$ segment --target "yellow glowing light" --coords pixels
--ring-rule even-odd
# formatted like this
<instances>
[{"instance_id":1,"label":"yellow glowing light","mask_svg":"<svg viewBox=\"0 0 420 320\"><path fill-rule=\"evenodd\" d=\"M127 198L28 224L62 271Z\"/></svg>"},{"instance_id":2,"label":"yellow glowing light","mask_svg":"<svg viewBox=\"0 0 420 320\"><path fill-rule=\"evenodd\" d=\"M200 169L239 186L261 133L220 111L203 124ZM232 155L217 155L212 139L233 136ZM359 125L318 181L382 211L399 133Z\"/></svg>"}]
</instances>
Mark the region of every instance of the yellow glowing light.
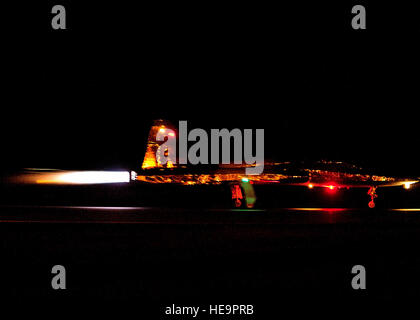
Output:
<instances>
[{"instance_id":1,"label":"yellow glowing light","mask_svg":"<svg viewBox=\"0 0 420 320\"><path fill-rule=\"evenodd\" d=\"M309 184L308 187L308 188L312 189L314 187L313 184Z\"/></svg>"},{"instance_id":2,"label":"yellow glowing light","mask_svg":"<svg viewBox=\"0 0 420 320\"><path fill-rule=\"evenodd\" d=\"M406 189L410 189L411 185L411 183L407 182L408 183L404 183L404 188Z\"/></svg>"},{"instance_id":3,"label":"yellow glowing light","mask_svg":"<svg viewBox=\"0 0 420 320\"><path fill-rule=\"evenodd\" d=\"M160 133L164 133L165 131L165 129L164 128L160 128L159 131Z\"/></svg>"}]
</instances>

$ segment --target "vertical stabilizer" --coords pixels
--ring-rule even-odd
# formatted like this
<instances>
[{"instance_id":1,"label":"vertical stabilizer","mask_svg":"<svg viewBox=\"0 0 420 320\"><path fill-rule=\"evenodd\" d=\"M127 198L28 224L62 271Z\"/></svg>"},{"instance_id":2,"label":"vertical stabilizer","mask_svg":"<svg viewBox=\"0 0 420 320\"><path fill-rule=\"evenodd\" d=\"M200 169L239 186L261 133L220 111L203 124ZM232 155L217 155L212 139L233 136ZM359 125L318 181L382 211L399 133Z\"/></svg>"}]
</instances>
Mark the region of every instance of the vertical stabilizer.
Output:
<instances>
[{"instance_id":1,"label":"vertical stabilizer","mask_svg":"<svg viewBox=\"0 0 420 320\"><path fill-rule=\"evenodd\" d=\"M175 130L169 121L163 120L154 120L153 124L149 132L146 149L145 156L142 165L142 169L163 168L169 168L174 166L174 163L169 162L164 165L157 156L157 151L160 145L164 143L164 141L157 141L156 138L159 131L163 132L168 129ZM167 150L166 152L171 152L171 150Z\"/></svg>"}]
</instances>

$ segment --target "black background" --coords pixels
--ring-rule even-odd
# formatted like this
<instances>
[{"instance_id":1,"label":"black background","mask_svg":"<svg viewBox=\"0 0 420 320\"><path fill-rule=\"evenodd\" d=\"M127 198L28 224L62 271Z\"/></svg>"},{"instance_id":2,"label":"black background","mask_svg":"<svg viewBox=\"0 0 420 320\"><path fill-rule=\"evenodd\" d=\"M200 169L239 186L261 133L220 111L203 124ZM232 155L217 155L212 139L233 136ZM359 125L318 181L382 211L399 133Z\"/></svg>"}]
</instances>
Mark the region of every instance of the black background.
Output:
<instances>
[{"instance_id":1,"label":"black background","mask_svg":"<svg viewBox=\"0 0 420 320\"><path fill-rule=\"evenodd\" d=\"M8 170L29 167L58 168L138 168L142 160L149 127L155 118L190 121L190 127L215 128L265 128L266 156L281 159L333 159L353 161L378 171L418 177L417 91L418 85L418 21L416 8L403 3L367 2L298 2L277 4L246 2L217 3L66 1L41 3L21 1L1 5L2 54L1 169ZM261 298L272 297L258 308L267 314L278 311L279 299L289 298L300 303L302 296L334 297L337 287L360 302L370 294L382 298L395 297L408 288L412 296L418 296L418 242L416 217L398 216L388 220L360 211L356 217L362 216L359 224L335 224L328 215L320 216L325 223L311 225L310 214L296 226L280 223L255 226L227 224L212 225L202 224L117 225L85 224L1 224L5 262L2 281L15 297L22 293L33 299L41 291L40 298L86 300L97 297L141 299L149 295L138 288L150 288L159 306L142 305L160 316L163 303L190 303L182 297L194 297L193 289L202 281L215 292L232 285L220 296L237 297L236 303L257 303L233 285L239 280L245 288L266 287L279 291L274 296L265 291ZM373 291L359 294L349 287L349 267L359 262L371 269ZM69 291L50 291L50 267L58 261L69 267ZM354 4L365 4L367 12L367 30L353 30L351 9ZM64 4L67 11L67 30L53 30L51 9L54 4ZM403 279L389 286L395 272ZM239 219L235 214L227 214L220 219ZM321 295L318 289L324 284L323 277L328 281ZM169 296L168 301L159 301L159 296ZM254 219L252 213L239 218ZM203 298L199 303L214 303ZM220 274L234 279L218 278ZM172 298L182 293L177 302ZM297 310L311 311L300 306ZM217 303L228 303L221 298Z\"/></svg>"},{"instance_id":2,"label":"black background","mask_svg":"<svg viewBox=\"0 0 420 320\"><path fill-rule=\"evenodd\" d=\"M335 3L309 1L277 4L237 3L209 3L63 2L67 11L67 30L52 30L51 25L51 3L21 3L11 6L2 5L3 43L2 125L1 130L4 168L17 167L90 168L136 168L141 164L146 136L152 119L190 120L190 127L217 128L265 128L266 157L282 159L332 159L354 161L370 168L380 168L400 174L419 176L416 127L418 51L415 45L419 30L414 8L407 5L363 2L367 10L367 30L352 30L351 23L353 2Z\"/></svg>"}]
</instances>

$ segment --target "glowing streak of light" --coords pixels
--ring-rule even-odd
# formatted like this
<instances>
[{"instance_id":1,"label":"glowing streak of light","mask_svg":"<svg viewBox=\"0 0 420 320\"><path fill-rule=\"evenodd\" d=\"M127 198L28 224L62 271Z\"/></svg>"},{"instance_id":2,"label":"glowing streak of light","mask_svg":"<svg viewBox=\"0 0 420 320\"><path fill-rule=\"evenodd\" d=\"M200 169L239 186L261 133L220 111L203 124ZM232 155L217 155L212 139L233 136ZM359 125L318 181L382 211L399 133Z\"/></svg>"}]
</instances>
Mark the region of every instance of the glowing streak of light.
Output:
<instances>
[{"instance_id":1,"label":"glowing streak of light","mask_svg":"<svg viewBox=\"0 0 420 320\"><path fill-rule=\"evenodd\" d=\"M124 171L72 171L70 172L66 172L46 175L45 179L39 179L35 182L43 184L96 184L119 183L128 183L130 180L130 172Z\"/></svg>"},{"instance_id":2,"label":"glowing streak of light","mask_svg":"<svg viewBox=\"0 0 420 320\"><path fill-rule=\"evenodd\" d=\"M344 211L348 209L340 208L290 208L287 210L296 211L314 211L331 212L335 212Z\"/></svg>"}]
</instances>

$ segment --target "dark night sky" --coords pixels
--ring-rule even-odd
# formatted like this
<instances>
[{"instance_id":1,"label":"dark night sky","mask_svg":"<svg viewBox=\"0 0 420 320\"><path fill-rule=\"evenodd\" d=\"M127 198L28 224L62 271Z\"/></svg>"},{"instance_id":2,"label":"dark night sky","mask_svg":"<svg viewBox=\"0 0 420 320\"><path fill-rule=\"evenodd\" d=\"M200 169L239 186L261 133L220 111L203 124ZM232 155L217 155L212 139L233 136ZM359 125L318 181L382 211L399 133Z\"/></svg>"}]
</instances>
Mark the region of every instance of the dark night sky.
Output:
<instances>
[{"instance_id":1,"label":"dark night sky","mask_svg":"<svg viewBox=\"0 0 420 320\"><path fill-rule=\"evenodd\" d=\"M122 2L67 4L68 30L61 32L49 30L51 4L32 4L22 11L23 1L2 11L6 30L3 81L2 125L1 129L3 167L105 168L134 167L141 161L148 128L153 118L167 118L175 120L191 120L191 127L218 128L265 128L267 155L281 159L308 159L323 158L353 160L371 167L390 169L403 174L420 175L416 110L418 106L418 51L415 47L419 30L409 16L414 12L404 5L390 12L387 4L367 4L369 30L356 32L350 28L352 2L341 4L315 3L297 3L279 8L266 5L239 3L231 6L210 4L134 5ZM21 12L21 18L28 23L11 28L13 12Z\"/></svg>"}]
</instances>

